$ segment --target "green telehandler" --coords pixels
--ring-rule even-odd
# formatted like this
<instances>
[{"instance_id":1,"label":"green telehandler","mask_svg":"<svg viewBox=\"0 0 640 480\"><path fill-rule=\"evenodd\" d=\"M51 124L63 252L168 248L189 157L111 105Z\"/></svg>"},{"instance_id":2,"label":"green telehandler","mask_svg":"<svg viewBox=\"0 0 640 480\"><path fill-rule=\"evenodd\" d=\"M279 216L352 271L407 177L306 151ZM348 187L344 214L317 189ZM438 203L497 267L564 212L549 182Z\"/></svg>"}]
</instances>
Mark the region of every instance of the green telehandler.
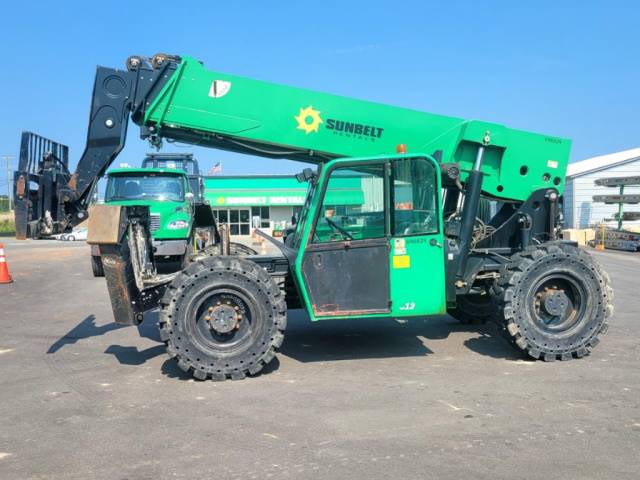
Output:
<instances>
[{"instance_id":1,"label":"green telehandler","mask_svg":"<svg viewBox=\"0 0 640 480\"><path fill-rule=\"evenodd\" d=\"M150 58L130 56L125 70L97 67L86 148L73 175L68 170L68 147L40 137L23 143L19 169L15 174L16 222L18 238L65 230L87 218L88 197L93 185L122 150L130 118L140 129L141 137L159 149L165 139L271 158L283 158L315 164L298 174L299 181L308 183L307 197L294 229L283 243L274 241L282 255L236 257L222 254L197 258L181 272L157 274L150 242L148 208L141 206L101 206L89 217L89 242L99 246L116 323L139 324L147 311L160 307L159 334L180 368L199 379L240 379L258 373L274 356L284 339L288 308L304 308L311 321L354 318L401 319L450 313L463 321L493 320L513 347L535 359L549 361L585 357L597 343L613 310L610 278L590 255L573 243L560 241L561 201L570 147L568 139L507 128L499 124L442 116L249 79L209 70L195 58L158 54ZM347 179L360 185L347 205L338 205L335 194Z\"/></svg>"}]
</instances>

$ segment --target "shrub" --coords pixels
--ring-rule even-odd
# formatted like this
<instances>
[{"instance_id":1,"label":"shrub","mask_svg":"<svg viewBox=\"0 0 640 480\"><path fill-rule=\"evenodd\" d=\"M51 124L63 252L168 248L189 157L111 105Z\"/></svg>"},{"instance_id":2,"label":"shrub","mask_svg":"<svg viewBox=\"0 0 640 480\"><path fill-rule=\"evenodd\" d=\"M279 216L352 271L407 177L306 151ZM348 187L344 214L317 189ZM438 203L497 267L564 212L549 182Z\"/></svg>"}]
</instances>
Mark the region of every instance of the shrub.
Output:
<instances>
[{"instance_id":1,"label":"shrub","mask_svg":"<svg viewBox=\"0 0 640 480\"><path fill-rule=\"evenodd\" d=\"M0 234L14 234L15 232L15 224L13 219L6 219L4 220L0 220Z\"/></svg>"}]
</instances>

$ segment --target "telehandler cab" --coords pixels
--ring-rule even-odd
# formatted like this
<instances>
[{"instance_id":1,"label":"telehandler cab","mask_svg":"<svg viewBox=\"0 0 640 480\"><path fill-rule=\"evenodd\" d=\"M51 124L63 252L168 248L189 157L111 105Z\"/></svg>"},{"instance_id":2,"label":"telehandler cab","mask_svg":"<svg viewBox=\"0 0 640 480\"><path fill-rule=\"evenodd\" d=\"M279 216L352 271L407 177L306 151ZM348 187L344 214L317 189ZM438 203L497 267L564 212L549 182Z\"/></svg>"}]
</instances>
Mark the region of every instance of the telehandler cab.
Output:
<instances>
[{"instance_id":1,"label":"telehandler cab","mask_svg":"<svg viewBox=\"0 0 640 480\"><path fill-rule=\"evenodd\" d=\"M365 318L406 318L450 313L461 321L494 320L512 346L534 358L550 361L586 356L595 345L613 310L609 277L591 257L574 243L559 241L560 205L570 147L568 139L516 130L497 124L436 115L248 79L208 70L194 58L158 54L150 59L130 56L124 70L97 68L86 148L73 175L67 170L67 147L35 136L23 148L15 184L17 233L22 238L40 231L61 232L86 218L90 189L123 148L129 117L141 128L141 137L159 148L163 139L273 158L284 158L316 164L316 170L306 169L297 177L308 184L308 194L294 232L279 244L282 256L202 256L177 274L157 275L150 245L148 207L100 206L89 217L89 243L99 245L116 323L139 324L147 310L160 307L160 335L178 366L199 379L239 379L259 372L274 356L284 339L288 308L304 308L311 320ZM335 190L344 189L345 182L358 184L348 205L336 204Z\"/></svg>"}]
</instances>

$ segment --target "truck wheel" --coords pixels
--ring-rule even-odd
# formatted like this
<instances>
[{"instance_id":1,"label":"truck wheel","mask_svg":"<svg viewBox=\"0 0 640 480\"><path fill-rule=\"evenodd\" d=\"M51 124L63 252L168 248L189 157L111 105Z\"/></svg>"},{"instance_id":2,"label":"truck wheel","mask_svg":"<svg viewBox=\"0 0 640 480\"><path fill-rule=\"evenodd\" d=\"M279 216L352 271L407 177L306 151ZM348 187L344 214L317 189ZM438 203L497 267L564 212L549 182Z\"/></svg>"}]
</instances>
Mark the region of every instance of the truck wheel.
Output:
<instances>
[{"instance_id":1,"label":"truck wheel","mask_svg":"<svg viewBox=\"0 0 640 480\"><path fill-rule=\"evenodd\" d=\"M177 276L168 287L161 302L160 333L161 339L166 343L168 356L175 359L182 370L201 380L210 378L214 380L239 379L256 374L273 359L277 350L283 342L286 323L286 304L280 289L264 269L250 261L228 256L224 257L209 257L194 262Z\"/></svg>"},{"instance_id":2,"label":"truck wheel","mask_svg":"<svg viewBox=\"0 0 640 480\"><path fill-rule=\"evenodd\" d=\"M258 255L258 252L252 248L243 244L235 242L230 242L229 247L230 255L242 256L249 255ZM203 250L203 254L209 256L220 256L220 245L210 245Z\"/></svg>"},{"instance_id":3,"label":"truck wheel","mask_svg":"<svg viewBox=\"0 0 640 480\"><path fill-rule=\"evenodd\" d=\"M476 294L472 295L467 295L456 297L457 307L448 310L448 314L463 324L476 324L474 325L484 324L494 316L496 308L490 295L484 295Z\"/></svg>"},{"instance_id":4,"label":"truck wheel","mask_svg":"<svg viewBox=\"0 0 640 480\"><path fill-rule=\"evenodd\" d=\"M91 263L93 275L95 277L103 277L105 276L102 261L100 256L91 255Z\"/></svg>"},{"instance_id":5,"label":"truck wheel","mask_svg":"<svg viewBox=\"0 0 640 480\"><path fill-rule=\"evenodd\" d=\"M608 276L588 253L571 245L561 244L549 244L528 249L513 256L512 261L505 274L499 279L496 291L500 312L498 320L503 334L516 349L526 352L531 357L548 361L585 357L597 345L599 334L607 329L606 319L613 313L613 295Z\"/></svg>"},{"instance_id":6,"label":"truck wheel","mask_svg":"<svg viewBox=\"0 0 640 480\"><path fill-rule=\"evenodd\" d=\"M258 252L254 249L241 243L234 242L230 242L230 255L237 255L241 256L246 255L258 255Z\"/></svg>"}]
</instances>

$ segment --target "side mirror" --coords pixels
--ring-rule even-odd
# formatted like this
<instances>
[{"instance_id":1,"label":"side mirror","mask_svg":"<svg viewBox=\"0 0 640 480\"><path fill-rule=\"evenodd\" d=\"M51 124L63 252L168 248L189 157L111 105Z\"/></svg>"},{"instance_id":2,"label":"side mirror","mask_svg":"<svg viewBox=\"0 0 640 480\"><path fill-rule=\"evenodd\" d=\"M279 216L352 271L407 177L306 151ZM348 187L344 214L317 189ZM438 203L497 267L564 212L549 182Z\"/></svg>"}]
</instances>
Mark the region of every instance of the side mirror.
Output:
<instances>
[{"instance_id":1,"label":"side mirror","mask_svg":"<svg viewBox=\"0 0 640 480\"><path fill-rule=\"evenodd\" d=\"M185 199L191 202L194 198L194 194L191 192L187 192L185 195Z\"/></svg>"},{"instance_id":2,"label":"side mirror","mask_svg":"<svg viewBox=\"0 0 640 480\"><path fill-rule=\"evenodd\" d=\"M316 174L311 168L306 168L301 172L295 175L295 177L299 183L307 182L315 178Z\"/></svg>"}]
</instances>

